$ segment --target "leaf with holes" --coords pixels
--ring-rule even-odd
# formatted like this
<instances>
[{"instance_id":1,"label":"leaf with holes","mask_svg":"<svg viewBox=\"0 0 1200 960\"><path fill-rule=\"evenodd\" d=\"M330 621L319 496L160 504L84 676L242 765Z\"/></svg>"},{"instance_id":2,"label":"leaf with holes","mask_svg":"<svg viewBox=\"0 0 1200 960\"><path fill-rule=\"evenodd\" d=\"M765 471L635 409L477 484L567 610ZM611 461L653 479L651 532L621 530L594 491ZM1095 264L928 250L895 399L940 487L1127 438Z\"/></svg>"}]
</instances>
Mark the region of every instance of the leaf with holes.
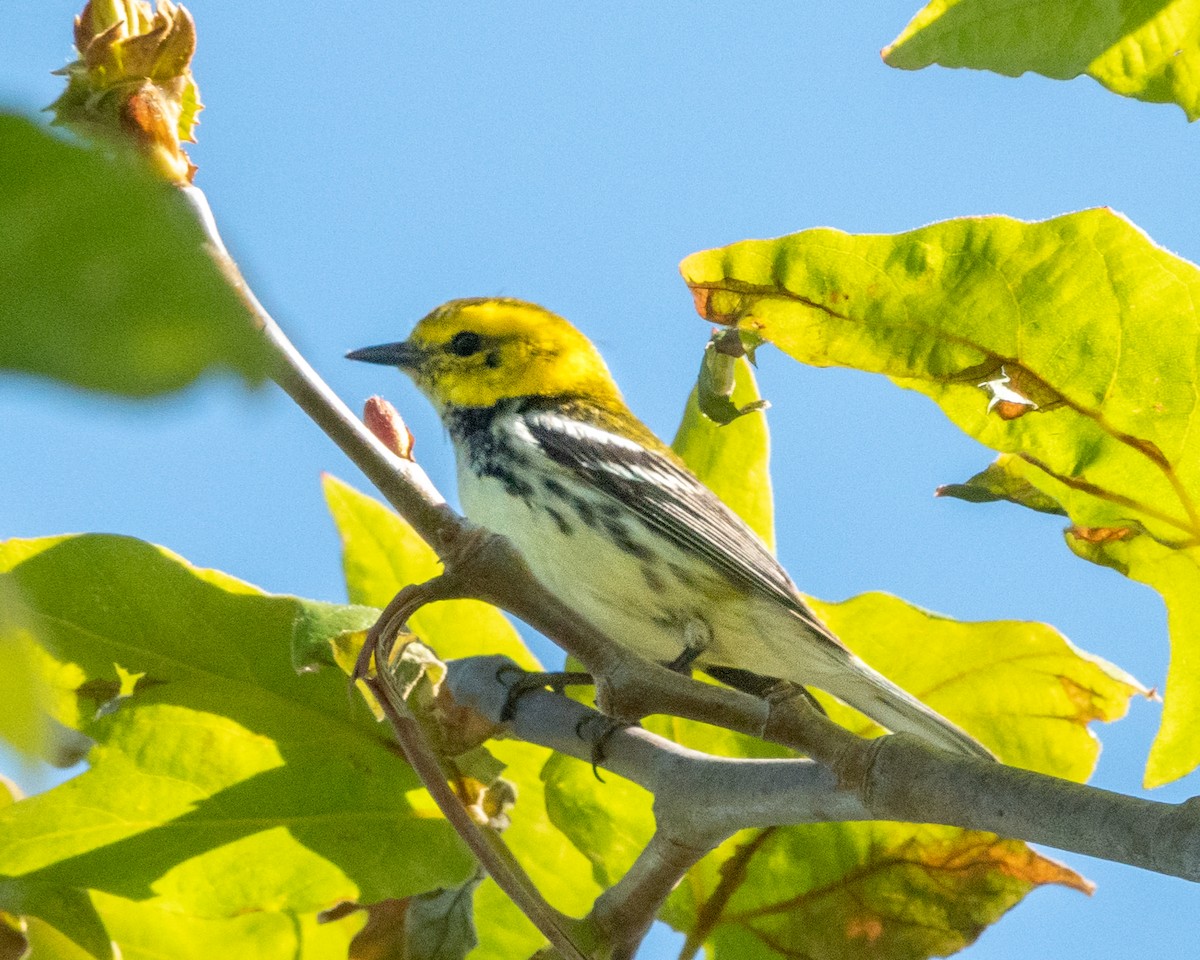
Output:
<instances>
[{"instance_id":1,"label":"leaf with holes","mask_svg":"<svg viewBox=\"0 0 1200 960\"><path fill-rule=\"evenodd\" d=\"M1169 550L1191 550L1200 542L1200 391L1196 369L1200 355L1200 269L1155 245L1124 218L1107 210L1088 210L1032 224L996 216L949 221L894 236L854 236L828 229L811 230L774 240L749 241L695 254L681 265L703 316L757 334L805 363L853 367L888 375L899 385L928 394L963 431L997 450L1017 457L1069 493L1053 497L1079 526L1136 529ZM1178 683L1168 689L1167 713L1200 716L1200 692ZM1033 492L999 488L981 478L968 485L975 499L1011 498L1035 507ZM1172 631L1176 648L1196 644L1195 636ZM1054 507L1043 496L1035 508Z\"/></svg>"},{"instance_id":2,"label":"leaf with holes","mask_svg":"<svg viewBox=\"0 0 1200 960\"><path fill-rule=\"evenodd\" d=\"M1030 71L1061 81L1086 74L1117 94L1151 102L1178 104L1192 121L1200 117L1200 12L1200 0L1149 3L1141 0L941 0L933 0L917 13L898 38L882 51L885 62L900 69L919 69L933 64L989 70L1011 77Z\"/></svg>"}]
</instances>

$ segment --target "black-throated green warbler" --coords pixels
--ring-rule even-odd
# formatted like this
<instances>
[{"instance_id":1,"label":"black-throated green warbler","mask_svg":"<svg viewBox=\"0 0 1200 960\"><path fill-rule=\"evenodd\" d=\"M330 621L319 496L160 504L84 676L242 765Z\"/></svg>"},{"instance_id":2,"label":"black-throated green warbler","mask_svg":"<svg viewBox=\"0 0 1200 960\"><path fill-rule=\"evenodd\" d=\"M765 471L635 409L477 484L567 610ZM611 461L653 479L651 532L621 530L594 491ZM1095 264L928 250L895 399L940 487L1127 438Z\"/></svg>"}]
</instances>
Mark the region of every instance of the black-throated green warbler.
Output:
<instances>
[{"instance_id":1,"label":"black-throated green warbler","mask_svg":"<svg viewBox=\"0 0 1200 960\"><path fill-rule=\"evenodd\" d=\"M565 320L537 305L509 299L466 299L448 302L421 320L406 341L352 351L349 358L399 367L434 404L454 441L462 506L470 520L509 538L544 585L592 624L645 657L667 662L694 655L695 664L718 673L726 667L822 688L894 731L909 731L942 748L975 756L991 756L974 739L881 675L848 650L807 607L790 578L763 543L628 409L600 354L588 339Z\"/></svg>"}]
</instances>

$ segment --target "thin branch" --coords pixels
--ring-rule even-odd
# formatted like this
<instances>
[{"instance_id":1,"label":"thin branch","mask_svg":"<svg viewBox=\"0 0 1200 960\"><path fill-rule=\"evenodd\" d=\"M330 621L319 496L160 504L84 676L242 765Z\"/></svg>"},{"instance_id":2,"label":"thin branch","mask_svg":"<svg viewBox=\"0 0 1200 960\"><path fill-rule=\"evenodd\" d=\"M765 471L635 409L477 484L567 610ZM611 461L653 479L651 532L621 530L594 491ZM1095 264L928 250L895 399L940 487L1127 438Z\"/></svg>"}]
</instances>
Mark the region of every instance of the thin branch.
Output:
<instances>
[{"instance_id":1,"label":"thin branch","mask_svg":"<svg viewBox=\"0 0 1200 960\"><path fill-rule=\"evenodd\" d=\"M631 960L669 894L692 866L711 850L711 846L696 846L678 841L659 829L626 873L597 899L589 916L607 936L611 951L611 960Z\"/></svg>"},{"instance_id":2,"label":"thin branch","mask_svg":"<svg viewBox=\"0 0 1200 960\"><path fill-rule=\"evenodd\" d=\"M448 506L427 475L414 461L400 458L390 452L328 386L296 349L273 318L254 295L223 243L204 193L197 186L179 188L194 210L198 221L205 231L214 260L224 273L265 337L273 358L272 378L371 481L424 540L440 555L443 548L442 529L463 522Z\"/></svg>"},{"instance_id":3,"label":"thin branch","mask_svg":"<svg viewBox=\"0 0 1200 960\"><path fill-rule=\"evenodd\" d=\"M710 896L698 908L695 926L689 931L679 955L680 960L691 960L699 952L718 923L730 898L745 881L750 861L757 853L765 842L777 831L775 827L761 830L747 841L739 845L735 853L720 866L720 879Z\"/></svg>"},{"instance_id":4,"label":"thin branch","mask_svg":"<svg viewBox=\"0 0 1200 960\"><path fill-rule=\"evenodd\" d=\"M443 814L490 876L566 960L588 960L575 944L574 935L581 927L580 923L556 910L543 898L532 881L498 838L488 834L474 821L458 796L447 783L447 774L418 724L385 678L377 676L363 681L378 701L409 763L420 778Z\"/></svg>"}]
</instances>

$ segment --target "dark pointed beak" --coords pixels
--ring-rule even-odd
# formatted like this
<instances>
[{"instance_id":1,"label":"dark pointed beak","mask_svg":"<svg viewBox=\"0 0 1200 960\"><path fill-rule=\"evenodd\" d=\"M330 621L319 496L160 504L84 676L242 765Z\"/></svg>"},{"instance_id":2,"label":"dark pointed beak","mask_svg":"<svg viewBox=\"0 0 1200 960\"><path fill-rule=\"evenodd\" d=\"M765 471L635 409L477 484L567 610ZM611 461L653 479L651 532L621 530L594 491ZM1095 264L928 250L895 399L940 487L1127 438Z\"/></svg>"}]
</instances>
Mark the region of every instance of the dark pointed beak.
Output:
<instances>
[{"instance_id":1,"label":"dark pointed beak","mask_svg":"<svg viewBox=\"0 0 1200 960\"><path fill-rule=\"evenodd\" d=\"M383 365L395 366L404 369L413 369L419 364L422 354L420 349L406 341L367 347L351 351L345 355L348 359Z\"/></svg>"}]
</instances>

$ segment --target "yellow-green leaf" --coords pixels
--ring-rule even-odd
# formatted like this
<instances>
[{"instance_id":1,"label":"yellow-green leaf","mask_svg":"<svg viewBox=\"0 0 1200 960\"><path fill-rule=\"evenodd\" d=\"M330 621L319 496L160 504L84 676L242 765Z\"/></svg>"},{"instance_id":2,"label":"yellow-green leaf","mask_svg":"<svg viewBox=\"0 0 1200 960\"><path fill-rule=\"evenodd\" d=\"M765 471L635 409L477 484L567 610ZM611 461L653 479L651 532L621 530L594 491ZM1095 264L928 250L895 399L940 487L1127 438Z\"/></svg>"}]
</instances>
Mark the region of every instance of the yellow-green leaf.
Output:
<instances>
[{"instance_id":1,"label":"yellow-green leaf","mask_svg":"<svg viewBox=\"0 0 1200 960\"><path fill-rule=\"evenodd\" d=\"M925 393L965 432L997 450L1018 456L1059 490L1047 500L993 472L949 493L984 499L1000 496L1045 510L1057 502L1078 526L1136 530L1168 549L1188 549L1200 539L1200 269L1160 248L1121 216L1106 210L1089 210L1032 224L996 216L950 221L892 236L855 236L821 228L769 241L748 241L690 256L681 267L706 317L754 332L805 363L847 366L885 374L902 386ZM1166 714L1181 717L1200 714L1200 691L1178 682L1168 687ZM1176 661L1192 660L1196 634L1172 628ZM1156 577L1155 587L1165 593L1184 589ZM1173 568L1181 578L1190 564Z\"/></svg>"},{"instance_id":2,"label":"yellow-green leaf","mask_svg":"<svg viewBox=\"0 0 1200 960\"><path fill-rule=\"evenodd\" d=\"M329 474L322 479L326 499L343 544L343 566L350 600L355 603L383 609L402 587L430 580L442 571L435 553L399 515L377 500L359 492ZM445 601L422 608L412 617L409 627L444 660L474 655L500 654L508 656L527 669L540 669L536 659L527 649L512 625L496 607L474 600Z\"/></svg>"},{"instance_id":3,"label":"yellow-green leaf","mask_svg":"<svg viewBox=\"0 0 1200 960\"><path fill-rule=\"evenodd\" d=\"M917 69L933 64L984 69L1015 77L1029 70L1055 79L1069 79L1086 73L1117 94L1152 102L1178 104L1192 121L1200 115L1200 2L1196 0L1176 0L1170 3L1140 0L934 0L921 9L896 40L882 52L886 64L903 69Z\"/></svg>"},{"instance_id":4,"label":"yellow-green leaf","mask_svg":"<svg viewBox=\"0 0 1200 960\"><path fill-rule=\"evenodd\" d=\"M1064 484L1020 458L1001 455L987 470L959 486L968 492L978 485L1006 492L1001 498L1028 506L1030 498L1039 503L1055 503L1073 522L1064 532L1067 544L1081 558L1109 567L1160 592L1166 604L1173 649L1167 676L1163 719L1149 756L1145 774L1146 786L1158 786L1181 777L1200 764L1200 744L1194 734L1200 722L1200 580L1200 549L1171 547L1145 535L1138 524L1130 522L1121 505L1105 501Z\"/></svg>"},{"instance_id":5,"label":"yellow-green leaf","mask_svg":"<svg viewBox=\"0 0 1200 960\"><path fill-rule=\"evenodd\" d=\"M773 501L769 465L770 443L765 411L759 410L738 417L728 424L719 424L702 413L697 400L697 391L694 387L687 401L672 447L699 478L772 547L774 543ZM733 404L741 408L760 399L752 368L744 357L735 362Z\"/></svg>"},{"instance_id":6,"label":"yellow-green leaf","mask_svg":"<svg viewBox=\"0 0 1200 960\"><path fill-rule=\"evenodd\" d=\"M808 599L811 606L846 644L875 668L981 740L1006 763L1082 783L1090 777L1100 751L1100 742L1088 726L1092 721L1116 721L1125 714L1131 696L1150 692L1130 675L1103 660L1082 652L1047 624L1018 621L963 622L933 614L885 593L866 593L837 604ZM827 708L836 720L863 731L879 729L826 698Z\"/></svg>"},{"instance_id":7,"label":"yellow-green leaf","mask_svg":"<svg viewBox=\"0 0 1200 960\"><path fill-rule=\"evenodd\" d=\"M232 370L254 385L267 376L268 355L248 312L204 246L206 239L179 191L134 164L119 162L98 151L65 142L23 118L0 114L0 262L0 369L40 374L83 388L131 396L144 396L179 389L209 370Z\"/></svg>"},{"instance_id":8,"label":"yellow-green leaf","mask_svg":"<svg viewBox=\"0 0 1200 960\"><path fill-rule=\"evenodd\" d=\"M0 737L29 758L46 758L51 736L49 717L52 690L43 669L43 656L29 627L30 614L15 585L8 578L0 577L0 696Z\"/></svg>"},{"instance_id":9,"label":"yellow-green leaf","mask_svg":"<svg viewBox=\"0 0 1200 960\"><path fill-rule=\"evenodd\" d=\"M273 956L282 936L302 955L301 940L348 939L348 933L317 928L316 914L340 901L404 896L462 881L473 861L409 768L390 748L365 710L348 697L343 676L334 670L297 674L290 647L298 628L335 632L363 623L362 610L267 594L219 572L196 569L163 549L120 536L82 536L0 543L0 572L19 588L30 613L29 626L52 661L45 671L57 686L56 717L94 740L87 771L64 784L0 810L0 910L38 917L96 957L107 957L115 941L124 956Z\"/></svg>"},{"instance_id":10,"label":"yellow-green leaf","mask_svg":"<svg viewBox=\"0 0 1200 960\"><path fill-rule=\"evenodd\" d=\"M1144 535L1122 536L1097 536L1096 529L1080 530L1073 528L1066 531L1068 546L1087 559L1115 567L1129 577L1152 587L1162 595L1167 607L1169 630L1173 639L1165 692L1163 717L1148 758L1144 779L1147 787L1159 786L1184 776L1200 764L1200 745L1195 734L1200 720L1200 635L1200 549L1176 550L1167 548Z\"/></svg>"}]
</instances>

